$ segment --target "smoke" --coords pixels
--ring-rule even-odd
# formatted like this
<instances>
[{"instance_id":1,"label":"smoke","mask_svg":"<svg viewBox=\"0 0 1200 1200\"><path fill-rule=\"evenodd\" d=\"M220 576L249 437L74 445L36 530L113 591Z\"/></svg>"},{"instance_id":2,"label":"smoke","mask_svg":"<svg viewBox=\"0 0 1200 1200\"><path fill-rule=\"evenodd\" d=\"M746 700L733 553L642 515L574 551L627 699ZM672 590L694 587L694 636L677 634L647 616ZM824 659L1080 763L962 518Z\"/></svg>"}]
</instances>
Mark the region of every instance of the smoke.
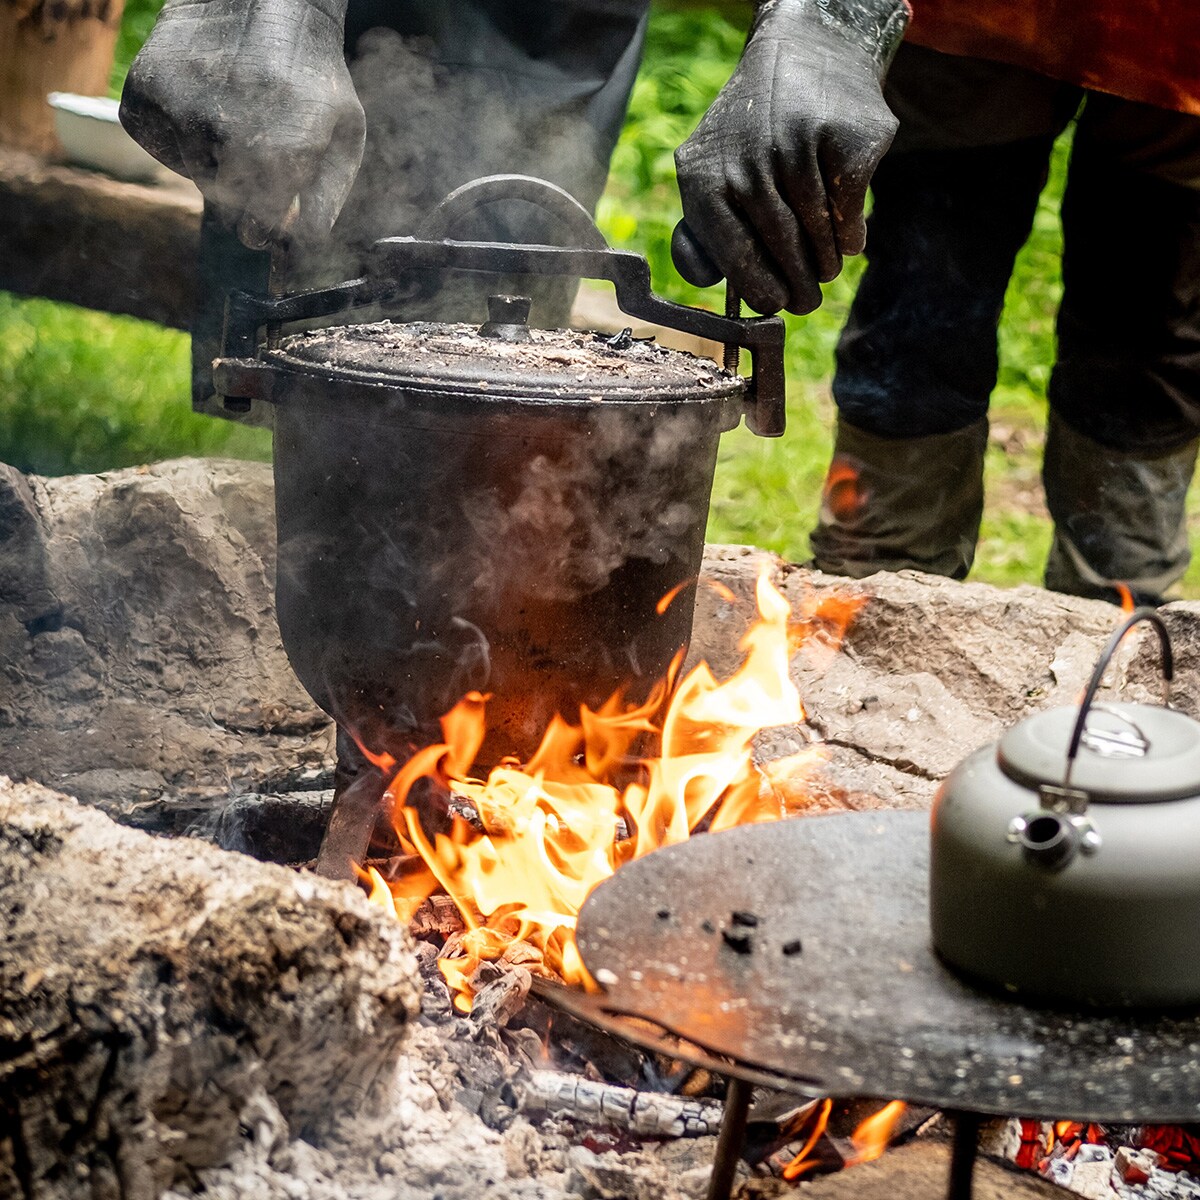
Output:
<instances>
[{"instance_id":1,"label":"smoke","mask_svg":"<svg viewBox=\"0 0 1200 1200\"><path fill-rule=\"evenodd\" d=\"M350 71L367 117L367 140L362 167L328 244L297 256L289 285L305 287L358 273L375 239L415 233L422 219L450 192L475 178L498 173L529 173L560 185L592 210L604 185L611 146L608 130L597 130L588 118L589 104L606 81L545 70L479 15L462 34L461 53L425 37L405 37L391 28L372 28L358 38ZM518 291L535 299L534 319L548 325L565 324L576 285L574 280L463 279L446 281L438 298L392 316L483 321L487 294ZM451 232L457 238L513 242L569 242L556 221L525 201L491 205ZM497 66L479 65L494 48Z\"/></svg>"},{"instance_id":2,"label":"smoke","mask_svg":"<svg viewBox=\"0 0 1200 1200\"><path fill-rule=\"evenodd\" d=\"M475 537L471 543L480 560L474 565L473 591L484 594L502 581L520 580L527 595L542 601L571 601L600 590L626 561L639 558L658 565L693 562L703 541L716 434L704 419L688 410L632 416L619 400L601 404L593 422L553 454L538 454L524 464L515 498L484 491L468 496L462 508Z\"/></svg>"}]
</instances>

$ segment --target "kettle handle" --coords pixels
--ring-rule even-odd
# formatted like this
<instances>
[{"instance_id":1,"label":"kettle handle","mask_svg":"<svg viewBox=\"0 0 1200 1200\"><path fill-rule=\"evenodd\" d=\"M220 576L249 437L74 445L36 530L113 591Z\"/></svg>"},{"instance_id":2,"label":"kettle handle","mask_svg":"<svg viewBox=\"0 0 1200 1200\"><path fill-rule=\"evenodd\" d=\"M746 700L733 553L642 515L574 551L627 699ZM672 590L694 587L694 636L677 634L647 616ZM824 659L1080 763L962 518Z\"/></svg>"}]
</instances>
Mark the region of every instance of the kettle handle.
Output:
<instances>
[{"instance_id":1,"label":"kettle handle","mask_svg":"<svg viewBox=\"0 0 1200 1200\"><path fill-rule=\"evenodd\" d=\"M1071 776L1088 718L1105 673L1118 647L1128 632L1141 622L1147 622L1155 628L1161 647L1161 661L1164 686L1163 704L1169 706L1171 685L1174 675L1174 657L1167 625L1155 609L1143 607L1135 610L1115 629L1097 661L1084 693L1068 747L1066 768L1063 787L1069 790Z\"/></svg>"}]
</instances>

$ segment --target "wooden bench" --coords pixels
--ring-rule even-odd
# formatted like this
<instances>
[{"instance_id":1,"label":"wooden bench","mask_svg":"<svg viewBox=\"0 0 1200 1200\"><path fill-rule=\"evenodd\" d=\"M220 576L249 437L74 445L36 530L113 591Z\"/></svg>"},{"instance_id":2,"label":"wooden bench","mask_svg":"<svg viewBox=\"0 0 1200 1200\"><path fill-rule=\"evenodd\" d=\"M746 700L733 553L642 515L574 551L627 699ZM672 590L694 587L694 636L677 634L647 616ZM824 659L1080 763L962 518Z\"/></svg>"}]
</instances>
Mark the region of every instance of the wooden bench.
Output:
<instances>
[{"instance_id":1,"label":"wooden bench","mask_svg":"<svg viewBox=\"0 0 1200 1200\"><path fill-rule=\"evenodd\" d=\"M121 182L95 172L49 162L18 150L0 146L0 289L28 296L38 296L110 312L131 315L181 329L190 328L196 293L196 264L202 203L198 191L187 181L155 186Z\"/></svg>"}]
</instances>

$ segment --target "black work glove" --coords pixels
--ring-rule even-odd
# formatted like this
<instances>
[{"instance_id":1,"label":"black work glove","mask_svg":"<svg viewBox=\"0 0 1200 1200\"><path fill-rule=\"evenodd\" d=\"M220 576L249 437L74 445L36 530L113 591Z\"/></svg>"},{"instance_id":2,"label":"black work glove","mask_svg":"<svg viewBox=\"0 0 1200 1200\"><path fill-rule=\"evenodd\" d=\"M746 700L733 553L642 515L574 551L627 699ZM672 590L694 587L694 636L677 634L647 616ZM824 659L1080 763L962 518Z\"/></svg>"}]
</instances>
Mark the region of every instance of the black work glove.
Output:
<instances>
[{"instance_id":1,"label":"black work glove","mask_svg":"<svg viewBox=\"0 0 1200 1200\"><path fill-rule=\"evenodd\" d=\"M344 59L343 44L346 0L168 0L151 34L129 71L121 102L121 123L157 160L194 181L209 202L235 223L244 243L256 249L273 240L317 241L327 235L344 203L361 162L366 122Z\"/></svg>"},{"instance_id":2,"label":"black work glove","mask_svg":"<svg viewBox=\"0 0 1200 1200\"><path fill-rule=\"evenodd\" d=\"M675 153L684 216L671 243L674 261L685 280L708 287L723 275L757 312L809 312L822 302L818 283L833 279L841 271L842 255L860 253L865 243L864 201L871 175L893 139L897 122L882 98L882 81L907 24L908 10L904 0L766 0L758 9L740 64L690 138Z\"/></svg>"}]
</instances>

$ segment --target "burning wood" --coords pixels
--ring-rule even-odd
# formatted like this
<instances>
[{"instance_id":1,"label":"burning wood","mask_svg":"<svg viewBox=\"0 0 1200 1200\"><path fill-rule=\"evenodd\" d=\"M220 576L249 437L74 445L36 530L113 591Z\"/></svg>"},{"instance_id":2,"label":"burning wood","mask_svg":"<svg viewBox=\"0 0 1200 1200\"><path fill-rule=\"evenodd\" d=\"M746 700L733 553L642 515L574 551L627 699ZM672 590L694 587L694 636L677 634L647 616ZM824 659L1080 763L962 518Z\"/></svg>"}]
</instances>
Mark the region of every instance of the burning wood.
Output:
<instances>
[{"instance_id":1,"label":"burning wood","mask_svg":"<svg viewBox=\"0 0 1200 1200\"><path fill-rule=\"evenodd\" d=\"M765 1169L775 1176L790 1181L875 1161L885 1152L899 1134L909 1132L930 1116L929 1110L917 1110L915 1122L900 1125L910 1107L903 1102L893 1100L857 1123L849 1136L830 1137L829 1124L834 1105L831 1100L825 1099L802 1109L782 1131L787 1140L764 1160Z\"/></svg>"},{"instance_id":2,"label":"burning wood","mask_svg":"<svg viewBox=\"0 0 1200 1200\"><path fill-rule=\"evenodd\" d=\"M469 768L486 736L485 697L472 692L442 719L444 742L420 750L406 763L363 749L390 778L388 794L403 851L419 855L426 868L388 883L377 871L370 879L372 898L407 919L439 885L456 902L467 930L441 965L462 1010L470 1009L472 974L480 960L500 957L515 940L530 942L543 954L546 966L573 984L587 981L573 942L574 919L589 891L624 862L686 838L700 826L717 830L741 823L777 819L792 807L823 753L812 745L762 771L754 761L753 744L761 729L802 723L806 713L789 675L789 661L802 644L833 650L857 609L858 601L836 594L812 597L797 615L764 575L757 586L759 618L742 637L743 668L722 684L702 662L675 685L678 664L644 705L629 709L617 694L596 713L584 708L578 727L556 717L529 764L501 763L484 781L470 777ZM406 803L415 782L427 778L469 803L478 823L454 816L451 834L428 835L416 806ZM629 782L629 752L646 733L661 738L662 757L639 761Z\"/></svg>"},{"instance_id":3,"label":"burning wood","mask_svg":"<svg viewBox=\"0 0 1200 1200\"><path fill-rule=\"evenodd\" d=\"M567 1117L575 1121L621 1129L642 1137L691 1137L716 1136L724 1109L722 1103L679 1096L638 1091L549 1070L534 1070L519 1088L520 1111Z\"/></svg>"}]
</instances>

